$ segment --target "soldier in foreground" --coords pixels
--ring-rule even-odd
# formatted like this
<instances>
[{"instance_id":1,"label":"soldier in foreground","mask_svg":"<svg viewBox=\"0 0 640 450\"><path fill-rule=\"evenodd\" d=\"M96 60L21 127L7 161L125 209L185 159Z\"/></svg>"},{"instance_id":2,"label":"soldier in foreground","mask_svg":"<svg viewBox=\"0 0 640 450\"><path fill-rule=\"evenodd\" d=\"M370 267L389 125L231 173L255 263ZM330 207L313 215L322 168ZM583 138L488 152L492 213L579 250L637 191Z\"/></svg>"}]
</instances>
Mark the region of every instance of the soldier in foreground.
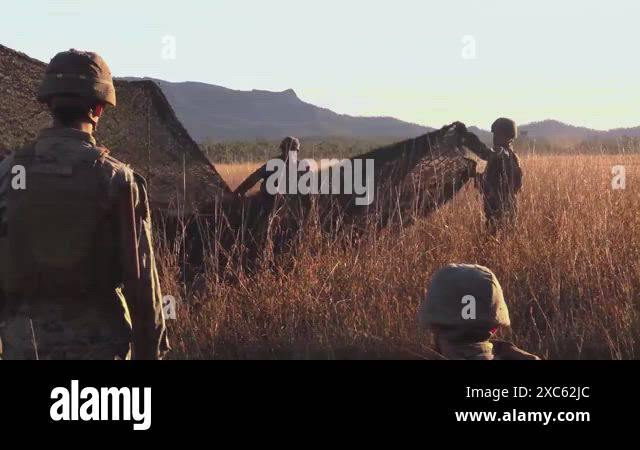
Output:
<instances>
[{"instance_id":1,"label":"soldier in foreground","mask_svg":"<svg viewBox=\"0 0 640 450\"><path fill-rule=\"evenodd\" d=\"M514 141L517 137L517 126L513 120L505 118L500 118L493 123L491 130L493 134L493 149L489 148L473 133L465 132L463 140L463 144L487 162L486 169L479 179L479 187L483 195L485 215L489 232L494 236L504 225L515 226L517 218L517 195L522 187L522 172L519 159L513 148Z\"/></svg>"},{"instance_id":2,"label":"soldier in foreground","mask_svg":"<svg viewBox=\"0 0 640 450\"><path fill-rule=\"evenodd\" d=\"M151 219L144 179L96 145L93 135L106 105L116 106L116 94L109 68L98 54L73 50L57 54L48 65L37 99L47 105L53 117L53 127L42 131L34 142L15 152L0 164L0 333L3 341L3 359L160 359L168 349L160 288L151 239Z\"/></svg>"},{"instance_id":3,"label":"soldier in foreground","mask_svg":"<svg viewBox=\"0 0 640 450\"><path fill-rule=\"evenodd\" d=\"M441 269L434 275L425 298L420 307L419 320L422 326L432 331L438 352L448 359L461 360L540 360L537 356L526 352L507 342L493 338L500 327L510 327L509 314L500 284L493 272L487 268L480 266L450 264Z\"/></svg>"}]
</instances>

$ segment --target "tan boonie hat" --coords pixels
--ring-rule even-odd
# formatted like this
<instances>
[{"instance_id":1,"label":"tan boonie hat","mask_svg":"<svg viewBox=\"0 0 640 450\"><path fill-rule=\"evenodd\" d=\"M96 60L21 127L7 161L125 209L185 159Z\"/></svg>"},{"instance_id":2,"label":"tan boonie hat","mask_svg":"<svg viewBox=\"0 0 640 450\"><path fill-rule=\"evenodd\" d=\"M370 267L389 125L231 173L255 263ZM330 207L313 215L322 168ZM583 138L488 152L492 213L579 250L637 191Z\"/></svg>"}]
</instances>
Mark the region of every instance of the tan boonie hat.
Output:
<instances>
[{"instance_id":1,"label":"tan boonie hat","mask_svg":"<svg viewBox=\"0 0 640 450\"><path fill-rule=\"evenodd\" d=\"M510 119L506 118L499 118L492 124L491 131L493 134L499 131L505 133L508 138L515 139L518 137L518 132L516 122Z\"/></svg>"},{"instance_id":2,"label":"tan boonie hat","mask_svg":"<svg viewBox=\"0 0 640 450\"><path fill-rule=\"evenodd\" d=\"M510 320L507 306L504 300L503 292L499 282L493 272L485 267L476 265L450 264L437 271L433 277L419 312L420 323L424 326L466 327L470 326L489 329L504 326L510 326ZM473 313L473 317L469 317L469 313Z\"/></svg>"},{"instance_id":3,"label":"tan boonie hat","mask_svg":"<svg viewBox=\"0 0 640 450\"><path fill-rule=\"evenodd\" d=\"M79 97L111 105L116 107L116 94L110 69L106 63L98 54L71 49L65 52L57 53L46 68L45 76L39 88L37 100L46 104L53 96L62 96Z\"/></svg>"}]
</instances>

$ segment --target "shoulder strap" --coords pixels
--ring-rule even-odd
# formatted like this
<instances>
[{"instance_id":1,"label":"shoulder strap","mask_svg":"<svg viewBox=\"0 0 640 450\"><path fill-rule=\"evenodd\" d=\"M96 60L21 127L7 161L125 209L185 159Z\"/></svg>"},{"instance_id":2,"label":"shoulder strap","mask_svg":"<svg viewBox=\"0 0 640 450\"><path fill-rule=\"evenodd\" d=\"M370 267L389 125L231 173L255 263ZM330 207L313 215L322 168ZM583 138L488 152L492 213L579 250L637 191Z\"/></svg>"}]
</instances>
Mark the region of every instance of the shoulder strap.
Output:
<instances>
[{"instance_id":1,"label":"shoulder strap","mask_svg":"<svg viewBox=\"0 0 640 450\"><path fill-rule=\"evenodd\" d=\"M81 160L88 163L93 164L100 160L103 160L109 153L108 149L101 147L95 147L90 150L83 151L82 155Z\"/></svg>"},{"instance_id":2,"label":"shoulder strap","mask_svg":"<svg viewBox=\"0 0 640 450\"><path fill-rule=\"evenodd\" d=\"M101 155L101 157L105 157L109 155L110 154L110 150L108 148L99 146L96 146L95 149L99 151Z\"/></svg>"},{"instance_id":3,"label":"shoulder strap","mask_svg":"<svg viewBox=\"0 0 640 450\"><path fill-rule=\"evenodd\" d=\"M94 147L93 149L86 151L82 154L81 160L85 162L93 163L108 156L110 152L106 147ZM14 160L27 161L34 159L36 152L36 142L32 142L18 150L14 154ZM113 158L109 158L115 161L118 161Z\"/></svg>"},{"instance_id":4,"label":"shoulder strap","mask_svg":"<svg viewBox=\"0 0 640 450\"><path fill-rule=\"evenodd\" d=\"M100 156L99 158L102 163L109 163L115 166L125 166L127 165L123 162L112 156L109 149L105 147L96 147L95 149L100 152Z\"/></svg>"}]
</instances>

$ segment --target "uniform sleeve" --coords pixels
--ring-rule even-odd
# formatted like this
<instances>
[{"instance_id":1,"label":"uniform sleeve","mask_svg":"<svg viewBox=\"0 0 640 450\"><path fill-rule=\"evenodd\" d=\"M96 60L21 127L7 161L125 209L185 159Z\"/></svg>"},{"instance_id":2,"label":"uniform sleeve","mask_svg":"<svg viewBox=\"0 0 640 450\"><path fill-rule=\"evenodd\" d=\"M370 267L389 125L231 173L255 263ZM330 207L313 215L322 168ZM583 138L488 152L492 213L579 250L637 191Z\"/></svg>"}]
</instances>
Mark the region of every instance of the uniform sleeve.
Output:
<instances>
[{"instance_id":1,"label":"uniform sleeve","mask_svg":"<svg viewBox=\"0 0 640 450\"><path fill-rule=\"evenodd\" d=\"M145 180L141 177L134 174L134 195L136 199L136 214L138 235L137 239L140 271L140 277L138 289L140 300L139 309L136 313L137 317L132 317L133 322L138 324L139 329L133 332L144 333L144 341L152 343L159 359L163 357L170 349L167 336L163 308L162 295L155 257L152 236L152 224Z\"/></svg>"},{"instance_id":2,"label":"uniform sleeve","mask_svg":"<svg viewBox=\"0 0 640 450\"><path fill-rule=\"evenodd\" d=\"M521 191L523 184L523 173L521 168L520 161L519 157L513 152L511 152L512 157L511 160L513 172L513 187L515 194Z\"/></svg>"},{"instance_id":3,"label":"uniform sleeve","mask_svg":"<svg viewBox=\"0 0 640 450\"><path fill-rule=\"evenodd\" d=\"M10 185L10 176L11 176L9 168L11 164L11 156L0 161L0 248L5 245L8 231L7 228L7 196ZM6 299L2 289L0 286L0 317L4 311ZM1 287L4 281L0 278L0 285Z\"/></svg>"},{"instance_id":4,"label":"uniform sleeve","mask_svg":"<svg viewBox=\"0 0 640 450\"><path fill-rule=\"evenodd\" d=\"M243 196L254 186L260 181L266 178L267 174L266 164L265 164L249 176L233 193Z\"/></svg>"},{"instance_id":5,"label":"uniform sleeve","mask_svg":"<svg viewBox=\"0 0 640 450\"><path fill-rule=\"evenodd\" d=\"M7 194L10 187L11 178L10 169L11 162L10 157L1 161L0 162L0 238L2 238L3 234L6 234L7 219L6 214L7 198Z\"/></svg>"},{"instance_id":6,"label":"uniform sleeve","mask_svg":"<svg viewBox=\"0 0 640 450\"><path fill-rule=\"evenodd\" d=\"M114 202L122 201L119 197L123 191L132 188L137 232L136 241L140 276L137 282L137 286L130 286L136 292L128 292L125 285L125 295L131 316L133 328L134 350L134 357L138 356L144 359L158 359L163 357L170 349L167 336L162 301L162 295L156 263L152 237L152 222L145 180L126 166L120 166L110 175L109 186L110 194ZM136 342L143 343L145 348L135 351Z\"/></svg>"},{"instance_id":7,"label":"uniform sleeve","mask_svg":"<svg viewBox=\"0 0 640 450\"><path fill-rule=\"evenodd\" d=\"M525 351L517 347L513 344L509 342L505 341L497 340L491 340L494 347L494 354L497 360L534 360L538 361L542 359L534 354Z\"/></svg>"},{"instance_id":8,"label":"uniform sleeve","mask_svg":"<svg viewBox=\"0 0 640 450\"><path fill-rule=\"evenodd\" d=\"M467 132L464 137L463 141L463 145L470 149L474 153L483 160L487 161L495 154L494 150L485 145L476 135L470 132Z\"/></svg>"}]
</instances>

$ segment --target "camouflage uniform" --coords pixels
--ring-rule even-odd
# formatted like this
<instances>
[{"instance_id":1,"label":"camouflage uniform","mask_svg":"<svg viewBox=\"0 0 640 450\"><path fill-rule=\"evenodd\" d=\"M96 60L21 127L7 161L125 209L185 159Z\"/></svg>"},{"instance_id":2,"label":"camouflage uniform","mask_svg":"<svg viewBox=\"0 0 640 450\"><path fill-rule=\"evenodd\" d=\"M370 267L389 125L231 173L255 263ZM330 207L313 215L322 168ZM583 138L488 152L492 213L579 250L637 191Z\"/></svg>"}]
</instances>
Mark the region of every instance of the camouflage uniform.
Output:
<instances>
[{"instance_id":1,"label":"camouflage uniform","mask_svg":"<svg viewBox=\"0 0 640 450\"><path fill-rule=\"evenodd\" d=\"M524 351L510 343L494 339L494 335L498 328L510 326L510 320L502 289L496 277L488 268L480 266L451 264L439 270L434 276L428 289L427 294L420 307L419 320L422 326L432 330L439 352L448 359L471 360L536 360L540 358ZM473 298L475 317L469 317L463 313L470 302Z\"/></svg>"},{"instance_id":2,"label":"camouflage uniform","mask_svg":"<svg viewBox=\"0 0 640 450\"><path fill-rule=\"evenodd\" d=\"M121 265L116 258L110 274L99 274L113 285L102 292L88 293L63 298L38 295L38 288L34 288L34 296L4 299L3 306L1 335L4 342L4 359L27 359L37 357L43 359L124 359L128 357L132 333L130 309L120 287ZM43 130L33 147L36 161L45 161L60 168L72 167L88 158L100 166L105 192L105 217L113 217L118 194L131 185L134 193L137 220L139 224L138 249L141 271L139 290L145 310L139 310L133 320L145 330L160 356L168 349L162 310L162 299L151 239L151 219L144 180L123 164L97 149L95 140L90 134L71 129L62 128ZM14 162L24 149L4 160L0 168L0 229L4 232L0 238L7 238L7 203ZM73 239L74 235L57 236L51 235L52 242L47 251L64 252L69 243L64 239ZM36 225L43 227L49 227L57 219L42 217L43 222ZM102 238L108 237L108 230L103 230ZM95 250L106 251L99 244ZM29 179L27 171L27 191Z\"/></svg>"},{"instance_id":3,"label":"camouflage uniform","mask_svg":"<svg viewBox=\"0 0 640 450\"><path fill-rule=\"evenodd\" d=\"M522 187L522 171L519 159L512 146L493 149L489 148L472 133L467 133L464 139L464 145L469 148L487 163L484 173L479 181L481 191L483 195L485 214L489 231L494 235L504 224L514 226L516 222L518 209L517 196ZM494 132L499 127L511 134L514 140L516 136L515 123L506 119L500 119L491 127Z\"/></svg>"},{"instance_id":4,"label":"camouflage uniform","mask_svg":"<svg viewBox=\"0 0 640 450\"><path fill-rule=\"evenodd\" d=\"M126 359L130 357L145 359L160 359L169 350L162 308L162 298L152 245L150 212L144 179L122 163L108 155L108 150L97 147L93 135L74 128L57 127L43 130L34 142L15 152L0 163L0 338L2 342L0 358L11 359ZM41 101L57 94L75 90L115 106L115 93L110 77L92 80L92 76L105 75L106 65L97 55L71 51L57 55L49 66L58 70L70 67L77 71L88 67L97 74L78 75L48 71L40 93ZM134 235L123 237L123 193L127 194L131 222L135 222L139 274L134 283L125 282L127 261L123 255L126 242L133 242ZM26 186L13 186L16 175L14 169L24 168Z\"/></svg>"}]
</instances>

